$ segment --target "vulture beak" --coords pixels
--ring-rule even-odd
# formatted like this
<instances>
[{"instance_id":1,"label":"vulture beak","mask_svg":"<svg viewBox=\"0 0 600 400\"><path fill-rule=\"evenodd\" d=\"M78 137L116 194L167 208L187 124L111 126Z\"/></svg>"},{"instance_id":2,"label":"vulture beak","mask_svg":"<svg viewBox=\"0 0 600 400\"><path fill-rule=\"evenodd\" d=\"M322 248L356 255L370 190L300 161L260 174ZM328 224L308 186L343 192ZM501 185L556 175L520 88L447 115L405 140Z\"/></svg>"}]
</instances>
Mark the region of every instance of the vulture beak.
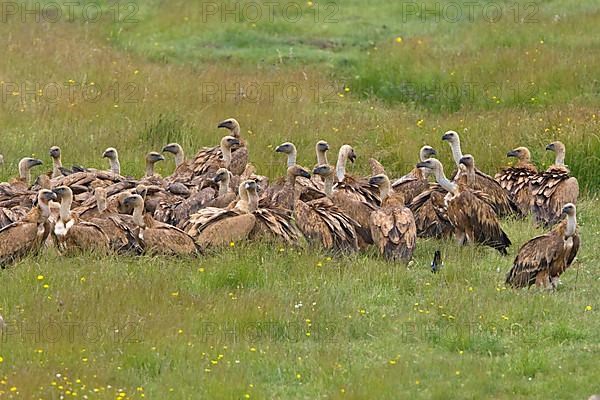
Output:
<instances>
[{"instance_id":1,"label":"vulture beak","mask_svg":"<svg viewBox=\"0 0 600 400\"><path fill-rule=\"evenodd\" d=\"M376 176L374 176L370 178L368 182L370 185L374 185L377 186L379 184L380 180L380 178Z\"/></svg>"},{"instance_id":2,"label":"vulture beak","mask_svg":"<svg viewBox=\"0 0 600 400\"><path fill-rule=\"evenodd\" d=\"M103 152L102 157L104 158L108 157L108 152L104 151L106 152Z\"/></svg>"},{"instance_id":3,"label":"vulture beak","mask_svg":"<svg viewBox=\"0 0 600 400\"><path fill-rule=\"evenodd\" d=\"M283 149L282 145L280 145L276 147L275 152L284 152Z\"/></svg>"},{"instance_id":4,"label":"vulture beak","mask_svg":"<svg viewBox=\"0 0 600 400\"><path fill-rule=\"evenodd\" d=\"M309 172L305 170L301 170L300 172L300 176L307 178L310 178L311 176Z\"/></svg>"},{"instance_id":5,"label":"vulture beak","mask_svg":"<svg viewBox=\"0 0 600 400\"><path fill-rule=\"evenodd\" d=\"M442 141L449 141L451 139L452 135L447 133L442 136Z\"/></svg>"},{"instance_id":6,"label":"vulture beak","mask_svg":"<svg viewBox=\"0 0 600 400\"><path fill-rule=\"evenodd\" d=\"M239 145L240 143L241 142L237 139L233 139L232 141L231 139L231 144L235 146L235 145Z\"/></svg>"},{"instance_id":7,"label":"vulture beak","mask_svg":"<svg viewBox=\"0 0 600 400\"><path fill-rule=\"evenodd\" d=\"M36 166L41 165L43 164L42 160L37 159L33 159L29 162L29 166L30 168Z\"/></svg>"},{"instance_id":8,"label":"vulture beak","mask_svg":"<svg viewBox=\"0 0 600 400\"><path fill-rule=\"evenodd\" d=\"M553 151L555 146L553 145L555 144L548 144L545 149L548 151Z\"/></svg>"},{"instance_id":9,"label":"vulture beak","mask_svg":"<svg viewBox=\"0 0 600 400\"><path fill-rule=\"evenodd\" d=\"M163 156L159 154L159 155L156 156L156 160L159 161L163 161L165 160L164 156Z\"/></svg>"},{"instance_id":10,"label":"vulture beak","mask_svg":"<svg viewBox=\"0 0 600 400\"><path fill-rule=\"evenodd\" d=\"M42 194L42 198L47 201L51 201L51 200L55 201L57 200L57 196L55 192L53 191L46 191Z\"/></svg>"},{"instance_id":11,"label":"vulture beak","mask_svg":"<svg viewBox=\"0 0 600 400\"><path fill-rule=\"evenodd\" d=\"M429 154L434 156L438 154L437 153L435 149L431 148L429 151Z\"/></svg>"},{"instance_id":12,"label":"vulture beak","mask_svg":"<svg viewBox=\"0 0 600 400\"><path fill-rule=\"evenodd\" d=\"M507 157L517 157L518 155L517 151L513 150L512 150L507 153Z\"/></svg>"},{"instance_id":13,"label":"vulture beak","mask_svg":"<svg viewBox=\"0 0 600 400\"><path fill-rule=\"evenodd\" d=\"M353 163L354 163L357 157L355 153L353 152L352 151L349 155L348 159Z\"/></svg>"},{"instance_id":14,"label":"vulture beak","mask_svg":"<svg viewBox=\"0 0 600 400\"><path fill-rule=\"evenodd\" d=\"M429 166L427 162L420 162L416 164L416 167L419 168L429 168Z\"/></svg>"},{"instance_id":15,"label":"vulture beak","mask_svg":"<svg viewBox=\"0 0 600 400\"><path fill-rule=\"evenodd\" d=\"M218 124L217 128L225 128L229 129L229 122L227 121L223 121Z\"/></svg>"}]
</instances>

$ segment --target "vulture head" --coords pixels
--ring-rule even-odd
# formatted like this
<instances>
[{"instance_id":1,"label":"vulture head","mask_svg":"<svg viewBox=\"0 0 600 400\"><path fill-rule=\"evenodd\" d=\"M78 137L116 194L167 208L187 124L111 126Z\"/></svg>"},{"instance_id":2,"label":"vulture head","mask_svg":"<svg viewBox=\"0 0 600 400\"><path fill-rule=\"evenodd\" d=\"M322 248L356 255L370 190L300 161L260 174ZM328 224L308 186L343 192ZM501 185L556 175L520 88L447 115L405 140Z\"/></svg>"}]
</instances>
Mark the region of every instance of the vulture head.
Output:
<instances>
[{"instance_id":1,"label":"vulture head","mask_svg":"<svg viewBox=\"0 0 600 400\"><path fill-rule=\"evenodd\" d=\"M112 161L114 161L118 159L118 153L116 149L111 147L105 150L102 155L103 158L107 158Z\"/></svg>"},{"instance_id":2,"label":"vulture head","mask_svg":"<svg viewBox=\"0 0 600 400\"><path fill-rule=\"evenodd\" d=\"M132 207L130 208L136 209L140 207L141 206L143 210L144 201L142 197L138 194L133 194L128 196L123 200L123 205L127 207Z\"/></svg>"},{"instance_id":3,"label":"vulture head","mask_svg":"<svg viewBox=\"0 0 600 400\"><path fill-rule=\"evenodd\" d=\"M512 157L516 158L521 161L530 161L531 157L531 155L529 149L525 147L519 147L512 150L507 153L507 157Z\"/></svg>"},{"instance_id":4,"label":"vulture head","mask_svg":"<svg viewBox=\"0 0 600 400\"><path fill-rule=\"evenodd\" d=\"M555 151L555 152L566 149L563 143L559 141L555 141L547 145L546 148L547 151Z\"/></svg>"},{"instance_id":5,"label":"vulture head","mask_svg":"<svg viewBox=\"0 0 600 400\"><path fill-rule=\"evenodd\" d=\"M551 143L546 146L546 150L555 152L556 155L555 160L555 164L558 165L564 165L566 149L565 145L561 142L560 141L556 141Z\"/></svg>"},{"instance_id":6,"label":"vulture head","mask_svg":"<svg viewBox=\"0 0 600 400\"><path fill-rule=\"evenodd\" d=\"M57 195L52 191L47 189L43 189L38 192L37 200L38 198L38 204L43 204L47 205L51 201L56 201L57 199Z\"/></svg>"},{"instance_id":7,"label":"vulture head","mask_svg":"<svg viewBox=\"0 0 600 400\"><path fill-rule=\"evenodd\" d=\"M28 171L32 168L39 165L42 165L43 163L41 160L33 158L26 157L26 158L21 159L19 163L19 170L23 169Z\"/></svg>"},{"instance_id":8,"label":"vulture head","mask_svg":"<svg viewBox=\"0 0 600 400\"><path fill-rule=\"evenodd\" d=\"M225 182L229 181L231 177L231 173L228 169L224 168L220 168L216 173L212 180L213 180L214 183Z\"/></svg>"},{"instance_id":9,"label":"vulture head","mask_svg":"<svg viewBox=\"0 0 600 400\"><path fill-rule=\"evenodd\" d=\"M355 152L353 148L349 145L344 145L340 148L339 153L340 157L343 157L353 163L354 163L357 157Z\"/></svg>"},{"instance_id":10,"label":"vulture head","mask_svg":"<svg viewBox=\"0 0 600 400\"><path fill-rule=\"evenodd\" d=\"M167 152L176 155L182 152L183 152L183 150L182 146L177 143L170 143L162 148L161 152L163 153Z\"/></svg>"},{"instance_id":11,"label":"vulture head","mask_svg":"<svg viewBox=\"0 0 600 400\"><path fill-rule=\"evenodd\" d=\"M154 174L154 165L156 162L163 161L165 160L164 156L157 152L151 151L153 152L149 152L146 156L146 171L145 175L148 176L153 176Z\"/></svg>"},{"instance_id":12,"label":"vulture head","mask_svg":"<svg viewBox=\"0 0 600 400\"><path fill-rule=\"evenodd\" d=\"M434 158L430 158L428 159L420 162L416 164L416 167L421 168L425 168L429 169L433 171L440 171L443 169L440 161Z\"/></svg>"},{"instance_id":13,"label":"vulture head","mask_svg":"<svg viewBox=\"0 0 600 400\"><path fill-rule=\"evenodd\" d=\"M146 157L146 161L153 164L159 161L163 161L166 159L160 153L152 151L153 152L149 152Z\"/></svg>"},{"instance_id":14,"label":"vulture head","mask_svg":"<svg viewBox=\"0 0 600 400\"><path fill-rule=\"evenodd\" d=\"M73 195L72 189L67 186L60 186L53 189L52 190L58 200L61 201L64 199L72 199Z\"/></svg>"},{"instance_id":15,"label":"vulture head","mask_svg":"<svg viewBox=\"0 0 600 400\"><path fill-rule=\"evenodd\" d=\"M240 141L236 138L232 136L224 136L221 140L220 144L221 148L230 149L235 146L240 144Z\"/></svg>"},{"instance_id":16,"label":"vulture head","mask_svg":"<svg viewBox=\"0 0 600 400\"><path fill-rule=\"evenodd\" d=\"M30 170L34 167L43 164L42 160L27 157L22 159L21 159L18 165L20 179L29 182L31 178Z\"/></svg>"},{"instance_id":17,"label":"vulture head","mask_svg":"<svg viewBox=\"0 0 600 400\"><path fill-rule=\"evenodd\" d=\"M442 137L442 141L446 141L452 144L457 143L460 141L458 133L454 131L450 130L451 131L447 131Z\"/></svg>"},{"instance_id":18,"label":"vulture head","mask_svg":"<svg viewBox=\"0 0 600 400\"><path fill-rule=\"evenodd\" d=\"M474 159L472 155L467 154L462 156L459 163L459 168L464 170L465 171L469 174L474 174L475 172L475 163Z\"/></svg>"},{"instance_id":19,"label":"vulture head","mask_svg":"<svg viewBox=\"0 0 600 400\"><path fill-rule=\"evenodd\" d=\"M298 176L306 178L310 178L310 173L306 170L299 166L296 165L288 167L287 172L288 176L291 176L298 177Z\"/></svg>"},{"instance_id":20,"label":"vulture head","mask_svg":"<svg viewBox=\"0 0 600 400\"><path fill-rule=\"evenodd\" d=\"M379 187L390 183L389 178L384 174L379 174L371 177L368 181L370 185L378 186Z\"/></svg>"},{"instance_id":21,"label":"vulture head","mask_svg":"<svg viewBox=\"0 0 600 400\"><path fill-rule=\"evenodd\" d=\"M562 209L562 213L572 217L573 216L576 214L576 206L572 203L568 203L564 205Z\"/></svg>"},{"instance_id":22,"label":"vulture head","mask_svg":"<svg viewBox=\"0 0 600 400\"><path fill-rule=\"evenodd\" d=\"M313 174L318 175L319 175L325 178L331 176L334 172L333 168L329 165L318 165L320 166L316 166L313 170Z\"/></svg>"},{"instance_id":23,"label":"vulture head","mask_svg":"<svg viewBox=\"0 0 600 400\"><path fill-rule=\"evenodd\" d=\"M240 126L237 120L233 118L229 118L225 120L220 122L217 127L220 128L224 128L229 130L234 137L239 137L240 131Z\"/></svg>"},{"instance_id":24,"label":"vulture head","mask_svg":"<svg viewBox=\"0 0 600 400\"><path fill-rule=\"evenodd\" d=\"M437 153L435 149L430 146L424 145L420 150L420 161L424 161L437 155Z\"/></svg>"},{"instance_id":25,"label":"vulture head","mask_svg":"<svg viewBox=\"0 0 600 400\"><path fill-rule=\"evenodd\" d=\"M325 141L321 140L316 143L316 151L319 152L323 153L328 151L330 149L329 144Z\"/></svg>"},{"instance_id":26,"label":"vulture head","mask_svg":"<svg viewBox=\"0 0 600 400\"><path fill-rule=\"evenodd\" d=\"M52 159L60 159L61 155L61 149L57 146L52 146L50 149L49 154Z\"/></svg>"},{"instance_id":27,"label":"vulture head","mask_svg":"<svg viewBox=\"0 0 600 400\"><path fill-rule=\"evenodd\" d=\"M286 142L276 147L275 152L280 152L286 154L290 154L294 153L296 149L294 144L289 142Z\"/></svg>"}]
</instances>

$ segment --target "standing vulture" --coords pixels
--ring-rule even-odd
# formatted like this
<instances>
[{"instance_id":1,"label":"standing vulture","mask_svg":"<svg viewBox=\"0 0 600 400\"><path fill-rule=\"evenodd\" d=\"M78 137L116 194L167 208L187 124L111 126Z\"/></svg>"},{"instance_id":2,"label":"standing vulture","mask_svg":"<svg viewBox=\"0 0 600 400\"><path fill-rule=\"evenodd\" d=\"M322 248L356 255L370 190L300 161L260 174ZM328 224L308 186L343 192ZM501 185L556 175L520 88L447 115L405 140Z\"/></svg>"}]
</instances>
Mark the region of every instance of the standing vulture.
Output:
<instances>
[{"instance_id":1,"label":"standing vulture","mask_svg":"<svg viewBox=\"0 0 600 400\"><path fill-rule=\"evenodd\" d=\"M484 199L487 194L472 189L470 184L476 174L472 155L462 157L459 164L466 179L465 183L454 182L447 179L440 161L432 158L417 164L418 167L430 168L440 186L448 192L444 198L447 205L447 216L454 229L455 236L459 244L476 243L488 246L497 250L503 255L507 255L507 248L512 244L506 234L502 229L493 208Z\"/></svg>"},{"instance_id":2,"label":"standing vulture","mask_svg":"<svg viewBox=\"0 0 600 400\"><path fill-rule=\"evenodd\" d=\"M226 129L230 132L230 136L238 140L236 144L232 146L229 159L226 166L234 175L241 175L245 170L248 160L248 150L245 143L240 136L240 126L236 119L230 118L219 123L217 127ZM191 178L199 176L205 175L210 171L215 171L212 166L219 162L222 155L222 148L218 147L202 148L196 155L190 165L192 174Z\"/></svg>"},{"instance_id":3,"label":"standing vulture","mask_svg":"<svg viewBox=\"0 0 600 400\"><path fill-rule=\"evenodd\" d=\"M40 249L43 245L51 230L51 225L47 222L50 215L49 202L56 199L56 195L51 190L41 189L37 196L37 203L27 215L19 221L15 222L0 229L0 266L4 267L8 264Z\"/></svg>"},{"instance_id":4,"label":"standing vulture","mask_svg":"<svg viewBox=\"0 0 600 400\"><path fill-rule=\"evenodd\" d=\"M8 186L12 189L21 191L25 191L30 188L31 180L31 173L30 171L33 167L44 164L41 160L27 157L21 159L18 165L19 177L14 179L9 183L4 182L0 184L0 186Z\"/></svg>"},{"instance_id":5,"label":"standing vulture","mask_svg":"<svg viewBox=\"0 0 600 400\"><path fill-rule=\"evenodd\" d=\"M71 206L73 199L73 192L68 186L61 186L52 190L60 201L59 218L54 227L54 237L60 250L67 252L71 252L76 250L83 251L97 251L107 253L110 247L110 242L108 237L102 229L97 225L93 223L81 220L77 214L71 212Z\"/></svg>"},{"instance_id":6,"label":"standing vulture","mask_svg":"<svg viewBox=\"0 0 600 400\"><path fill-rule=\"evenodd\" d=\"M138 194L133 194L124 199L124 204L133 208L133 222L137 227L137 236L141 246L146 254L175 255L195 255L197 252L197 248L192 237L191 237L180 229L170 225L156 221L152 218L150 214L144 214L144 199Z\"/></svg>"},{"instance_id":7,"label":"standing vulture","mask_svg":"<svg viewBox=\"0 0 600 400\"><path fill-rule=\"evenodd\" d=\"M531 188L533 196L533 203L532 210L537 223L549 227L557 223L561 219L563 204L570 203L576 204L579 192L578 182L576 178L570 176L570 170L565 164L565 157L566 149L563 143L557 141L547 145L546 150L554 151L556 155L554 164L550 166L547 170L538 175L531 183Z\"/></svg>"},{"instance_id":8,"label":"standing vulture","mask_svg":"<svg viewBox=\"0 0 600 400\"><path fill-rule=\"evenodd\" d=\"M375 186L369 184L367 179L356 178L346 174L346 167L347 161L354 163L357 157L353 148L348 145L343 145L339 151L335 171L335 176L338 182L335 185L334 189L341 192L345 192L349 198L368 203L374 206L378 206L382 204L377 194L378 190ZM326 177L322 175L324 179Z\"/></svg>"},{"instance_id":9,"label":"standing vulture","mask_svg":"<svg viewBox=\"0 0 600 400\"><path fill-rule=\"evenodd\" d=\"M110 172L120 176L121 172L120 163L117 150L115 148L109 147L103 152L102 156L103 158L107 158L109 161Z\"/></svg>"},{"instance_id":10,"label":"standing vulture","mask_svg":"<svg viewBox=\"0 0 600 400\"><path fill-rule=\"evenodd\" d=\"M296 182L301 188L301 196L306 201L316 198L323 197L323 182L318 180L299 176ZM275 150L275 152L279 152L287 155L287 166L288 168L296 165L297 161L297 150L295 145L289 141L278 146ZM320 151L319 145L317 143L317 159L324 157L325 152L323 152L323 156L319 155ZM306 192L312 193L316 192L316 194L309 196L303 196Z\"/></svg>"},{"instance_id":11,"label":"standing vulture","mask_svg":"<svg viewBox=\"0 0 600 400\"><path fill-rule=\"evenodd\" d=\"M388 260L409 262L412 257L415 247L416 239L417 235L415 221L413 214L405 205L402 193L395 193L391 191L391 184L389 178L384 174L379 174L370 178L369 183L379 187L382 203L382 207L372 212L370 216L370 228L374 243L378 248L380 253Z\"/></svg>"},{"instance_id":12,"label":"standing vulture","mask_svg":"<svg viewBox=\"0 0 600 400\"><path fill-rule=\"evenodd\" d=\"M560 275L571 265L578 251L580 244L576 218L576 206L569 202L561 210L567 217L554 227L550 232L536 237L530 240L522 246L506 278L506 283L514 287L527 287L534 284L539 287L550 289L555 289Z\"/></svg>"},{"instance_id":13,"label":"standing vulture","mask_svg":"<svg viewBox=\"0 0 600 400\"><path fill-rule=\"evenodd\" d=\"M518 212L517 206L511 200L507 191L502 188L499 183L490 176L475 168L475 175L470 181L469 185L472 189L482 191L488 195L489 201L495 212L500 217L508 216ZM442 140L447 141L451 147L453 158L458 169L462 155L460 140L458 133L454 131L448 131L443 135ZM462 180L460 167L453 180L458 181Z\"/></svg>"},{"instance_id":14,"label":"standing vulture","mask_svg":"<svg viewBox=\"0 0 600 400\"><path fill-rule=\"evenodd\" d=\"M425 168L415 168L407 174L393 182L392 189L396 192L403 193L405 204L410 204L415 197L429 189L428 177L430 173L430 170ZM424 146L420 149L419 158L420 161L424 161L436 155L436 151L431 146Z\"/></svg>"},{"instance_id":15,"label":"standing vulture","mask_svg":"<svg viewBox=\"0 0 600 400\"><path fill-rule=\"evenodd\" d=\"M537 169L531 161L531 157L529 149L525 147L519 147L507 153L507 157L513 157L517 158L517 162L514 166L505 168L494 177L498 181L501 187L508 192L512 200L518 208L519 215L523 217L527 216L531 210L532 202L532 194L530 185L532 180L537 177Z\"/></svg>"},{"instance_id":16,"label":"standing vulture","mask_svg":"<svg viewBox=\"0 0 600 400\"><path fill-rule=\"evenodd\" d=\"M373 243L370 227L370 217L372 212L382 204L377 193L379 190L377 186L364 182L370 189L364 193L361 193L361 188L365 186L357 182L357 186L349 185L333 185L335 172L331 166L327 165L319 165L313 171L314 174L322 176L325 182L325 194L337 207L345 213L353 220L357 222L356 231L358 235L358 243L361 250ZM370 203L363 194L369 193L377 202Z\"/></svg>"}]
</instances>

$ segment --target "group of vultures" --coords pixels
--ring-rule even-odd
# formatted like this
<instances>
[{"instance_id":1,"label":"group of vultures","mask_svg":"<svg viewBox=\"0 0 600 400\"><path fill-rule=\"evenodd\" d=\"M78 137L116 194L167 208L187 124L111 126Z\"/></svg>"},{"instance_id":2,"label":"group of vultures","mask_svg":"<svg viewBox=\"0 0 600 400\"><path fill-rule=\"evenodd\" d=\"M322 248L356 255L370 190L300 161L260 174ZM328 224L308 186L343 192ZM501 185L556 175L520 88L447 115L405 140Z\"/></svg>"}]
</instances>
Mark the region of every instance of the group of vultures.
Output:
<instances>
[{"instance_id":1,"label":"group of vultures","mask_svg":"<svg viewBox=\"0 0 600 400\"><path fill-rule=\"evenodd\" d=\"M506 278L507 285L526 287L534 284L544 288L555 288L561 273L572 264L579 247L575 205L578 195L578 184L565 164L565 145L555 141L545 148L556 153L555 163L545 171L537 171L526 147L515 148L506 155L517 159L513 166L505 168L493 178L476 168L474 156L462 153L459 135L450 130L441 138L450 145L455 165L452 177L448 178L432 146L423 146L414 168L401 178L391 179L377 160L369 159L372 175L360 178L346 173L346 163L355 161L356 155L352 146L343 145L339 150L335 167L328 162L329 144L323 140L316 143L316 166L311 170L297 164L297 150L293 143L283 143L274 150L287 156L285 177L270 182L248 162L248 149L235 119L228 119L217 124L228 131L218 146L202 148L192 159L186 159L182 146L176 143L166 145L161 152L147 153L145 176L138 180L122 175L117 150L109 147L102 155L111 163L108 171L75 166L71 170L62 166L60 147L50 148L53 170L31 182L31 169L43 163L39 159L23 158L19 164L19 177L8 183L0 183L0 263L2 267L51 245L64 255L77 251L114 252L124 254L191 255L242 240L267 240L296 245L306 241L332 252L351 253L375 246L384 259L406 263L412 257L418 238L455 238L459 245L475 244L490 247L505 255L511 243L500 222L505 218L526 218L531 212L537 224L544 226L548 232L530 240L521 247ZM154 164L164 159L166 152L174 156L176 169L170 176L163 178L154 173Z\"/></svg>"}]
</instances>

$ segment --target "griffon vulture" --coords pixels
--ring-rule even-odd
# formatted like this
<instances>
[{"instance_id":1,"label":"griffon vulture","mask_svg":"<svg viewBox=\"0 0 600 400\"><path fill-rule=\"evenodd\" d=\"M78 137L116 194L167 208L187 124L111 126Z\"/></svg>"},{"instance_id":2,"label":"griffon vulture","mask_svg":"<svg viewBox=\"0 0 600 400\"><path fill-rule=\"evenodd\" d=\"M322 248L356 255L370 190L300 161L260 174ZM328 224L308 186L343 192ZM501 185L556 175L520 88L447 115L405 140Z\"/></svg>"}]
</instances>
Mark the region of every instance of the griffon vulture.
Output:
<instances>
[{"instance_id":1,"label":"griffon vulture","mask_svg":"<svg viewBox=\"0 0 600 400\"><path fill-rule=\"evenodd\" d=\"M380 253L388 260L409 262L412 257L415 247L416 239L417 235L415 221L413 214L405 205L403 195L404 194L392 192L390 179L384 174L379 174L370 178L369 183L379 187L382 206L370 214L370 227L372 238Z\"/></svg>"},{"instance_id":2,"label":"griffon vulture","mask_svg":"<svg viewBox=\"0 0 600 400\"><path fill-rule=\"evenodd\" d=\"M502 188L508 192L512 200L518 208L519 215L523 217L527 216L531 210L532 200L531 182L537 175L537 169L531 161L531 155L529 149L525 147L519 147L507 153L507 157L516 157L517 163L513 166L505 168L494 177L498 181Z\"/></svg>"},{"instance_id":3,"label":"griffon vulture","mask_svg":"<svg viewBox=\"0 0 600 400\"><path fill-rule=\"evenodd\" d=\"M569 203L562 208L562 212L566 214L566 218L556 225L550 232L536 237L530 240L522 246L506 278L506 283L514 287L527 287L534 284L542 288L555 289L560 275L571 265L578 251L580 244L576 218L576 205Z\"/></svg>"},{"instance_id":4,"label":"griffon vulture","mask_svg":"<svg viewBox=\"0 0 600 400\"><path fill-rule=\"evenodd\" d=\"M150 254L175 255L195 255L198 251L193 238L180 229L170 225L156 221L150 215L144 213L144 199L138 194L134 194L124 199L124 204L133 208L133 221L137 228L137 236L145 253Z\"/></svg>"},{"instance_id":5,"label":"griffon vulture","mask_svg":"<svg viewBox=\"0 0 600 400\"><path fill-rule=\"evenodd\" d=\"M459 244L476 243L488 246L497 250L503 255L507 254L507 249L511 244L510 240L501 227L494 209L484 199L487 195L479 191L473 190L471 184L476 174L473 157L468 155L462 157L459 164L464 176L463 183L450 181L445 176L441 162L432 158L417 164L418 167L430 168L440 186L448 192L445 197L448 219L453 226L455 235Z\"/></svg>"},{"instance_id":6,"label":"griffon vulture","mask_svg":"<svg viewBox=\"0 0 600 400\"><path fill-rule=\"evenodd\" d=\"M508 216L518 212L518 208L511 200L507 191L502 188L499 183L490 176L475 168L475 175L470 181L469 185L472 189L482 191L488 195L489 201L495 212L500 217ZM462 153L459 135L454 131L448 131L442 136L442 140L447 141L452 149L452 155L458 169L456 174L453 179L458 182L463 178L459 167L460 161L463 155Z\"/></svg>"},{"instance_id":7,"label":"griffon vulture","mask_svg":"<svg viewBox=\"0 0 600 400\"><path fill-rule=\"evenodd\" d=\"M47 222L50 215L49 202L56 199L56 195L50 190L43 189L38 192L37 199L37 203L27 215L19 221L15 222L0 229L0 266L4 266L40 249L43 245L51 230L51 225Z\"/></svg>"},{"instance_id":8,"label":"griffon vulture","mask_svg":"<svg viewBox=\"0 0 600 400\"><path fill-rule=\"evenodd\" d=\"M538 224L542 224L547 227L551 226L558 222L561 218L563 205L569 203L576 204L579 192L579 187L577 179L571 176L569 168L565 164L565 157L566 149L563 143L557 141L547 145L546 150L554 151L556 155L554 164L531 181L531 188L533 196L533 202L532 211Z\"/></svg>"}]
</instances>

